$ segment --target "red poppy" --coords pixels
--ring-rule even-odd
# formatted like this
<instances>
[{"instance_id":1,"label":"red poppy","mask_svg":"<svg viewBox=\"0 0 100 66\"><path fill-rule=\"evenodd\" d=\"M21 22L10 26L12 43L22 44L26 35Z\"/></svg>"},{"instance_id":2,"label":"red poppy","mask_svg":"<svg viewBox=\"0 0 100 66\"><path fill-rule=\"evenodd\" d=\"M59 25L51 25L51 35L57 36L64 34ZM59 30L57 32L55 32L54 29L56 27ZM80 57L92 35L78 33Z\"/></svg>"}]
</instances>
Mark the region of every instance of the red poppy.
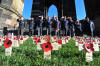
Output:
<instances>
[{"instance_id":1,"label":"red poppy","mask_svg":"<svg viewBox=\"0 0 100 66\"><path fill-rule=\"evenodd\" d=\"M53 37L56 41L56 37L57 36Z\"/></svg>"},{"instance_id":2,"label":"red poppy","mask_svg":"<svg viewBox=\"0 0 100 66\"><path fill-rule=\"evenodd\" d=\"M22 36L20 39L21 40L23 40Z\"/></svg>"},{"instance_id":3,"label":"red poppy","mask_svg":"<svg viewBox=\"0 0 100 66\"><path fill-rule=\"evenodd\" d=\"M62 40L57 40L57 42L60 46L62 44Z\"/></svg>"},{"instance_id":4,"label":"red poppy","mask_svg":"<svg viewBox=\"0 0 100 66\"><path fill-rule=\"evenodd\" d=\"M11 47L12 43L12 41L8 39L6 39L4 43L4 47L7 48Z\"/></svg>"},{"instance_id":5,"label":"red poppy","mask_svg":"<svg viewBox=\"0 0 100 66\"><path fill-rule=\"evenodd\" d=\"M79 41L79 44L83 44L84 42L83 41Z\"/></svg>"},{"instance_id":6,"label":"red poppy","mask_svg":"<svg viewBox=\"0 0 100 66\"><path fill-rule=\"evenodd\" d=\"M52 50L53 48L50 42L46 42L48 43L43 43L42 45L44 52L47 52Z\"/></svg>"},{"instance_id":7,"label":"red poppy","mask_svg":"<svg viewBox=\"0 0 100 66\"><path fill-rule=\"evenodd\" d=\"M6 37L3 37L3 39L6 39Z\"/></svg>"},{"instance_id":8,"label":"red poppy","mask_svg":"<svg viewBox=\"0 0 100 66\"><path fill-rule=\"evenodd\" d=\"M14 40L18 40L18 38L16 37L14 37Z\"/></svg>"},{"instance_id":9,"label":"red poppy","mask_svg":"<svg viewBox=\"0 0 100 66\"><path fill-rule=\"evenodd\" d=\"M95 40L92 40L92 42L95 42Z\"/></svg>"},{"instance_id":10,"label":"red poppy","mask_svg":"<svg viewBox=\"0 0 100 66\"><path fill-rule=\"evenodd\" d=\"M36 40L36 44L39 43L41 43L41 41L42 40L38 39Z\"/></svg>"},{"instance_id":11,"label":"red poppy","mask_svg":"<svg viewBox=\"0 0 100 66\"><path fill-rule=\"evenodd\" d=\"M64 38L66 39L64 40L69 40L70 37L68 36Z\"/></svg>"},{"instance_id":12,"label":"red poppy","mask_svg":"<svg viewBox=\"0 0 100 66\"><path fill-rule=\"evenodd\" d=\"M87 44L84 44L84 48L86 52L93 52L94 51L93 44L89 43L85 43Z\"/></svg>"},{"instance_id":13,"label":"red poppy","mask_svg":"<svg viewBox=\"0 0 100 66\"><path fill-rule=\"evenodd\" d=\"M33 37L33 40L37 40L37 37Z\"/></svg>"}]
</instances>

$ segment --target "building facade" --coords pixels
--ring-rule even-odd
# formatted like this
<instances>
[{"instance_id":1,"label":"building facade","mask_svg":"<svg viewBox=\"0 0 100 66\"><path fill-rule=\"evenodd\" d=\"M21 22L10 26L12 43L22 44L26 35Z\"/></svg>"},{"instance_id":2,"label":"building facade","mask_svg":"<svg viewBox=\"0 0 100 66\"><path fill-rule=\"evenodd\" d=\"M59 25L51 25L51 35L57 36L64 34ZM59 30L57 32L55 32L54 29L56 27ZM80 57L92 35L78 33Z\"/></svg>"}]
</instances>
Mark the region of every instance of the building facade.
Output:
<instances>
[{"instance_id":1,"label":"building facade","mask_svg":"<svg viewBox=\"0 0 100 66\"><path fill-rule=\"evenodd\" d=\"M75 4L74 0L33 0L33 4L32 9L31 17L35 17L35 18L41 15L43 15L45 18L47 16L49 7L52 5L55 5L57 8L58 12L58 16L59 18L63 16L70 16L76 19L76 13Z\"/></svg>"},{"instance_id":2,"label":"building facade","mask_svg":"<svg viewBox=\"0 0 100 66\"><path fill-rule=\"evenodd\" d=\"M11 30L12 29L13 31L14 27L18 27L18 24L16 20L19 16L23 16L22 15L24 4L24 0L0 0L0 30L3 30L4 27L7 27L8 30Z\"/></svg>"}]
</instances>

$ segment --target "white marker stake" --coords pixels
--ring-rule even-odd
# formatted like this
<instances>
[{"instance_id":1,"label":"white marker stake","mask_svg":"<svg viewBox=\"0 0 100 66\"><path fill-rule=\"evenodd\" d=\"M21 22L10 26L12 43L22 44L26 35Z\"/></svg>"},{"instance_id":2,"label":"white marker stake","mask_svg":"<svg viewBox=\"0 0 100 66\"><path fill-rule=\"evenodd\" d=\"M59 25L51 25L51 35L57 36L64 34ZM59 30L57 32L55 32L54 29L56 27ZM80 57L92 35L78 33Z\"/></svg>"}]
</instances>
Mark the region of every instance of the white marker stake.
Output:
<instances>
[{"instance_id":1,"label":"white marker stake","mask_svg":"<svg viewBox=\"0 0 100 66\"><path fill-rule=\"evenodd\" d=\"M85 44L78 44L78 48L80 52L81 51L84 49L83 46Z\"/></svg>"},{"instance_id":2,"label":"white marker stake","mask_svg":"<svg viewBox=\"0 0 100 66\"><path fill-rule=\"evenodd\" d=\"M63 45L58 44L58 48L59 50L62 46Z\"/></svg>"},{"instance_id":3,"label":"white marker stake","mask_svg":"<svg viewBox=\"0 0 100 66\"><path fill-rule=\"evenodd\" d=\"M2 41L0 41L0 46L2 46Z\"/></svg>"},{"instance_id":4,"label":"white marker stake","mask_svg":"<svg viewBox=\"0 0 100 66\"><path fill-rule=\"evenodd\" d=\"M78 46L78 41L77 39L75 45Z\"/></svg>"},{"instance_id":5,"label":"white marker stake","mask_svg":"<svg viewBox=\"0 0 100 66\"><path fill-rule=\"evenodd\" d=\"M90 62L93 61L93 53L91 52L86 52L86 62Z\"/></svg>"},{"instance_id":6,"label":"white marker stake","mask_svg":"<svg viewBox=\"0 0 100 66\"><path fill-rule=\"evenodd\" d=\"M52 42L53 50L58 50L58 45L55 41L53 44Z\"/></svg>"},{"instance_id":7,"label":"white marker stake","mask_svg":"<svg viewBox=\"0 0 100 66\"><path fill-rule=\"evenodd\" d=\"M19 45L18 40L13 40L12 43L12 47L19 47Z\"/></svg>"},{"instance_id":8,"label":"white marker stake","mask_svg":"<svg viewBox=\"0 0 100 66\"><path fill-rule=\"evenodd\" d=\"M12 47L8 47L10 48L5 48L5 56L11 56L12 52Z\"/></svg>"},{"instance_id":9,"label":"white marker stake","mask_svg":"<svg viewBox=\"0 0 100 66\"><path fill-rule=\"evenodd\" d=\"M19 47L19 43L17 39L16 42L15 40L16 44L16 45L14 46Z\"/></svg>"},{"instance_id":10,"label":"white marker stake","mask_svg":"<svg viewBox=\"0 0 100 66\"><path fill-rule=\"evenodd\" d=\"M13 39L11 39L12 43L12 47L15 47L15 43Z\"/></svg>"},{"instance_id":11,"label":"white marker stake","mask_svg":"<svg viewBox=\"0 0 100 66\"><path fill-rule=\"evenodd\" d=\"M68 43L70 41L66 39L66 41L64 42Z\"/></svg>"},{"instance_id":12,"label":"white marker stake","mask_svg":"<svg viewBox=\"0 0 100 66\"><path fill-rule=\"evenodd\" d=\"M24 40L25 42L27 39L27 37L25 37Z\"/></svg>"},{"instance_id":13,"label":"white marker stake","mask_svg":"<svg viewBox=\"0 0 100 66\"><path fill-rule=\"evenodd\" d=\"M33 44L36 44L36 40L33 39Z\"/></svg>"},{"instance_id":14,"label":"white marker stake","mask_svg":"<svg viewBox=\"0 0 100 66\"><path fill-rule=\"evenodd\" d=\"M65 40L63 38L62 43L62 44L66 44Z\"/></svg>"},{"instance_id":15,"label":"white marker stake","mask_svg":"<svg viewBox=\"0 0 100 66\"><path fill-rule=\"evenodd\" d=\"M37 43L37 50L42 50L41 44L42 45L41 43Z\"/></svg>"},{"instance_id":16,"label":"white marker stake","mask_svg":"<svg viewBox=\"0 0 100 66\"><path fill-rule=\"evenodd\" d=\"M0 46L2 46L1 42L0 41Z\"/></svg>"},{"instance_id":17,"label":"white marker stake","mask_svg":"<svg viewBox=\"0 0 100 66\"><path fill-rule=\"evenodd\" d=\"M13 37L11 38L13 41L14 36L13 32L11 36Z\"/></svg>"},{"instance_id":18,"label":"white marker stake","mask_svg":"<svg viewBox=\"0 0 100 66\"><path fill-rule=\"evenodd\" d=\"M20 40L20 44L23 44L23 40Z\"/></svg>"},{"instance_id":19,"label":"white marker stake","mask_svg":"<svg viewBox=\"0 0 100 66\"><path fill-rule=\"evenodd\" d=\"M0 45L1 43L0 47L1 46L4 44L4 40L6 39L1 39Z\"/></svg>"},{"instance_id":20,"label":"white marker stake","mask_svg":"<svg viewBox=\"0 0 100 66\"><path fill-rule=\"evenodd\" d=\"M41 44L42 44L47 42L45 40L41 40Z\"/></svg>"},{"instance_id":21,"label":"white marker stake","mask_svg":"<svg viewBox=\"0 0 100 66\"><path fill-rule=\"evenodd\" d=\"M93 44L94 51L99 51L99 45L97 44Z\"/></svg>"},{"instance_id":22,"label":"white marker stake","mask_svg":"<svg viewBox=\"0 0 100 66\"><path fill-rule=\"evenodd\" d=\"M44 52L44 59L46 59L50 60L51 58L51 51L47 51L49 52Z\"/></svg>"}]
</instances>

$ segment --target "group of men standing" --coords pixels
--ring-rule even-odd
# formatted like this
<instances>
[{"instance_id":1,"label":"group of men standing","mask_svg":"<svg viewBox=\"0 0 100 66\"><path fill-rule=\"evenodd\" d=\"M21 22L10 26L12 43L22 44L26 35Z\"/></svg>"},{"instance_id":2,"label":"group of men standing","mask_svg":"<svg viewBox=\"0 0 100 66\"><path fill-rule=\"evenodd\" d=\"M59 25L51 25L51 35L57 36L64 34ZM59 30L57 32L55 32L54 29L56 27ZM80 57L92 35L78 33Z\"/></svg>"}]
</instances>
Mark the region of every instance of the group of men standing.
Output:
<instances>
[{"instance_id":1,"label":"group of men standing","mask_svg":"<svg viewBox=\"0 0 100 66\"><path fill-rule=\"evenodd\" d=\"M34 35L35 32L34 32L36 29L37 27L38 32L38 36L42 36L44 32L43 29L46 28L46 35L50 35L63 36L68 36L68 35L72 37L76 35L78 36L82 36L84 34L91 35L93 38L93 33L95 28L94 23L93 21L89 20L89 18L87 17L83 20L81 21L77 20L75 21L71 18L73 17L68 17L64 16L59 19L57 18L59 17L53 17L51 20L49 16L46 18L42 17L44 16L40 16L36 19L32 18L29 18L31 19L27 21L29 25L29 35L32 35L30 36ZM19 31L21 34L22 35L23 35L23 31L25 27L25 25L26 23L22 21L24 21L23 17L21 17L18 19L17 20L19 23Z\"/></svg>"}]
</instances>

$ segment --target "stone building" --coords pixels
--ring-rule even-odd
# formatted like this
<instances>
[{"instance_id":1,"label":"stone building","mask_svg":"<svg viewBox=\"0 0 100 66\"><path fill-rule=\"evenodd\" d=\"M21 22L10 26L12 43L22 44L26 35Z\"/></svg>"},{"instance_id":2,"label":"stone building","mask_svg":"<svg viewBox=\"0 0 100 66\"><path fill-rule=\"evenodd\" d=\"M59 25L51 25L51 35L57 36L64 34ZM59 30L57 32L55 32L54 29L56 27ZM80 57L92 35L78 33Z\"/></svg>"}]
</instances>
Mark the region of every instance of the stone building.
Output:
<instances>
[{"instance_id":1,"label":"stone building","mask_svg":"<svg viewBox=\"0 0 100 66\"><path fill-rule=\"evenodd\" d=\"M19 16L23 16L22 15L24 4L24 0L0 0L0 30L2 31L4 27L7 27L8 30L12 30L15 28L13 27L18 27L18 22L17 24L16 20Z\"/></svg>"}]
</instances>

